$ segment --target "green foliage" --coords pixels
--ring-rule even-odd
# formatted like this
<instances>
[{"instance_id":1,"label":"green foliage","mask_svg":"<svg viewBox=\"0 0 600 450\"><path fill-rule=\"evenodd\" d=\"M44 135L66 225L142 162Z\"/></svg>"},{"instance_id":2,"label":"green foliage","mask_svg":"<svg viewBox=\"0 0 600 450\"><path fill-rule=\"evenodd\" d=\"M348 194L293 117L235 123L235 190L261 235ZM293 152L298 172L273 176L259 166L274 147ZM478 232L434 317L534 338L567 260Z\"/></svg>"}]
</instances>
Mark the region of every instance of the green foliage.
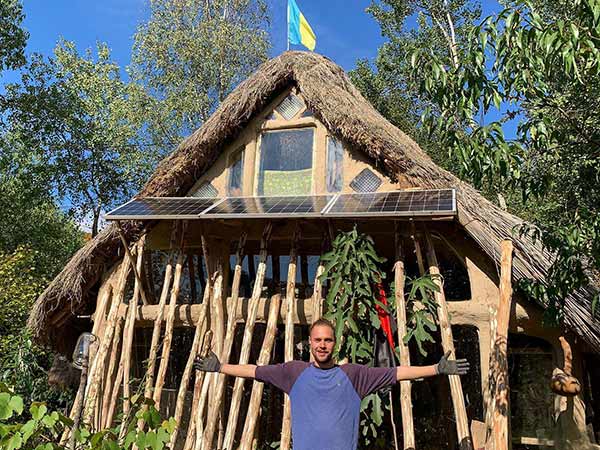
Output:
<instances>
[{"instance_id":1,"label":"green foliage","mask_svg":"<svg viewBox=\"0 0 600 450\"><path fill-rule=\"evenodd\" d=\"M154 0L150 2L151 16L148 22L140 26L135 34L131 65L129 72L132 80L144 87L145 93L137 97L137 110L147 122L148 137L152 143L165 151L175 147L182 138L201 126L229 92L267 58L270 45L266 27L269 22L265 0L246 0L234 2L227 0L218 0L207 2L200 0L186 0L175 2L168 0Z\"/></svg>"},{"instance_id":2,"label":"green foliage","mask_svg":"<svg viewBox=\"0 0 600 450\"><path fill-rule=\"evenodd\" d=\"M29 35L21 26L24 18L22 10L22 3L18 0L0 0L0 72L5 69L16 69L25 63L24 49Z\"/></svg>"},{"instance_id":3,"label":"green foliage","mask_svg":"<svg viewBox=\"0 0 600 450\"><path fill-rule=\"evenodd\" d=\"M31 403L28 412L29 419L23 419L24 405L22 398L14 394L4 386L0 385L0 448L7 450L66 450L67 446L60 444L60 438L65 428L73 427L73 421L67 417L56 411L50 411L45 403ZM86 426L79 427L75 432L76 448L83 450L130 450L135 446L140 449L162 450L166 447L172 433L177 425L176 421L172 418L163 421L150 399L143 400L138 397L132 399L136 410L133 418L144 418L148 427L148 431L138 431L136 421L131 422L120 440L119 437L120 427L93 432Z\"/></svg>"},{"instance_id":4,"label":"green foliage","mask_svg":"<svg viewBox=\"0 0 600 450\"><path fill-rule=\"evenodd\" d=\"M419 50L428 50L449 64L455 64L455 60L461 56L465 38L480 14L479 2L470 0L432 1L425 2L417 0L374 0L367 10L379 24L383 36L388 40L380 47L373 65L365 60L358 61L357 66L350 74L351 79L361 92L382 115L414 139L443 167L454 170L456 163L438 143L435 135L430 135L418 125L420 116L424 109L432 105L428 98L420 93L418 87L420 80L413 77L410 61L410 55ZM416 19L416 25L412 25L412 18Z\"/></svg>"},{"instance_id":5,"label":"green foliage","mask_svg":"<svg viewBox=\"0 0 600 450\"><path fill-rule=\"evenodd\" d=\"M439 292L439 286L434 280L432 275L425 275L421 277L413 279L408 279L406 285L409 289L408 295L406 301L407 313L407 333L404 337L404 343L408 345L412 339L416 343L420 353L424 356L428 355L422 344L426 342L435 342L431 333L437 330L436 320L437 314L437 304L435 300L435 292Z\"/></svg>"},{"instance_id":6,"label":"green foliage","mask_svg":"<svg viewBox=\"0 0 600 450\"><path fill-rule=\"evenodd\" d=\"M47 60L36 54L22 71L21 83L7 85L4 102L7 131L3 138L11 141L12 145L6 145L12 165L33 175L73 213L77 219L92 218L92 234L96 234L101 211L130 196L140 185L156 162L158 155L135 144L141 124L132 120L130 98L136 95L136 86L121 80L118 66L113 62L107 45L99 43L95 55L89 50L81 56L72 42L62 40L54 50L54 57Z\"/></svg>"},{"instance_id":7,"label":"green foliage","mask_svg":"<svg viewBox=\"0 0 600 450\"><path fill-rule=\"evenodd\" d=\"M548 307L549 315L558 320L565 296L590 283L586 274L600 269L600 248L598 244L600 192L597 188L600 172L599 131L600 127L600 3L595 0L574 0L565 12L556 2L538 12L536 3L520 2L485 21L473 30L459 65L452 67L432 52L421 50L414 53L411 59L421 91L435 107L425 111L423 118L427 128L438 135L460 162L462 174L480 186L495 184L503 189L521 191L523 205L513 205L536 225L517 230L539 240L555 257L547 278L543 283L526 282L521 288ZM516 125L516 137L506 137L505 130Z\"/></svg>"},{"instance_id":8,"label":"green foliage","mask_svg":"<svg viewBox=\"0 0 600 450\"><path fill-rule=\"evenodd\" d=\"M377 255L371 237L358 232L355 226L352 231L338 234L332 244L333 250L320 257L325 269L320 279L329 281L329 289L325 304L326 317L335 323L336 346L333 357L339 359L347 358L354 363L365 362L371 359L373 354L372 344L374 330L380 327L380 323L376 308L377 304L384 306L376 300L373 286L386 276L378 266L386 260Z\"/></svg>"}]
</instances>

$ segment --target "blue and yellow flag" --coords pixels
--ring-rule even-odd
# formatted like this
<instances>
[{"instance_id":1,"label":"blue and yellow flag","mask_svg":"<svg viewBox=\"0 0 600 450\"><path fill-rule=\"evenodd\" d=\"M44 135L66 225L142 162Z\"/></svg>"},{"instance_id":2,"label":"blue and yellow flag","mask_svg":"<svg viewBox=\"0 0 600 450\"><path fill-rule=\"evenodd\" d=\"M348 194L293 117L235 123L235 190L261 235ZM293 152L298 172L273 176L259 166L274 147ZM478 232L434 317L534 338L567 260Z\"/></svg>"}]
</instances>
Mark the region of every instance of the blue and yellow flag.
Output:
<instances>
[{"instance_id":1,"label":"blue and yellow flag","mask_svg":"<svg viewBox=\"0 0 600 450\"><path fill-rule=\"evenodd\" d=\"M316 36L294 0L288 0L288 42L294 44L299 45L299 44L303 45L310 50L314 51L316 44Z\"/></svg>"}]
</instances>

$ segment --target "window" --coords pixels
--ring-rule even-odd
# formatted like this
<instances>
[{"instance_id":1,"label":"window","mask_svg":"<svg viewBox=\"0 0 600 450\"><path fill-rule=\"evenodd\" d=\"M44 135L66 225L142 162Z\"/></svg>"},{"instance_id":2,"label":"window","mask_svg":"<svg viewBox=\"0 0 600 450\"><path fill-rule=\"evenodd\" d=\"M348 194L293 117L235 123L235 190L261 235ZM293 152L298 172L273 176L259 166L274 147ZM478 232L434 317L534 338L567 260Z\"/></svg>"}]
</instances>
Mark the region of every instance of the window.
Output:
<instances>
[{"instance_id":1,"label":"window","mask_svg":"<svg viewBox=\"0 0 600 450\"><path fill-rule=\"evenodd\" d=\"M227 192L229 196L242 196L243 169L243 158L244 154L243 149L239 149L233 156L230 161L229 175Z\"/></svg>"},{"instance_id":2,"label":"window","mask_svg":"<svg viewBox=\"0 0 600 450\"><path fill-rule=\"evenodd\" d=\"M343 176L343 147L340 141L333 137L328 137L327 158L327 174L326 176L327 192L339 192L342 190Z\"/></svg>"},{"instance_id":3,"label":"window","mask_svg":"<svg viewBox=\"0 0 600 450\"><path fill-rule=\"evenodd\" d=\"M261 137L260 152L260 163L257 187L257 195L305 195L311 193L312 181L312 167L314 132L313 128L304 128L304 129L276 131L263 133Z\"/></svg>"},{"instance_id":4,"label":"window","mask_svg":"<svg viewBox=\"0 0 600 450\"><path fill-rule=\"evenodd\" d=\"M284 119L289 120L293 118L297 115L299 111L303 109L304 105L302 101L296 96L291 94L285 98L275 109Z\"/></svg>"}]
</instances>

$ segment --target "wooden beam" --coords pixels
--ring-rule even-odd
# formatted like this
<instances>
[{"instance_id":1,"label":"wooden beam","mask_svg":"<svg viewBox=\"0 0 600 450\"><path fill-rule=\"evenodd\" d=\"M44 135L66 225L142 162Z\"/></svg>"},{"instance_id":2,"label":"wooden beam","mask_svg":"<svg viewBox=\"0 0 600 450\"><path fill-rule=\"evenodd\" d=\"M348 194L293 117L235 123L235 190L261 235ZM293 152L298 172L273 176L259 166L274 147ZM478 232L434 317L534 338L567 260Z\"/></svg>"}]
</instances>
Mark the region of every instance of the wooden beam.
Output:
<instances>
[{"instance_id":1,"label":"wooden beam","mask_svg":"<svg viewBox=\"0 0 600 450\"><path fill-rule=\"evenodd\" d=\"M141 278L136 278L134 284L134 293L128 304L128 313L124 330L123 347L121 353L121 363L123 366L123 412L124 416L128 416L130 408L130 386L131 364L132 359L131 354L135 329L135 316L140 293L143 289ZM143 261L145 237L143 235L137 243L137 251L136 272L140 273Z\"/></svg>"},{"instance_id":2,"label":"wooden beam","mask_svg":"<svg viewBox=\"0 0 600 450\"><path fill-rule=\"evenodd\" d=\"M264 383L254 380L244 428L241 440L240 450L251 450L253 440L260 411L260 406L264 387ZM259 357L257 361L257 365L265 365L269 363L275 340L275 336L277 331L277 319L281 303L281 296L278 294L272 298L265 335Z\"/></svg>"},{"instance_id":3,"label":"wooden beam","mask_svg":"<svg viewBox=\"0 0 600 450\"><path fill-rule=\"evenodd\" d=\"M249 307L248 319L245 326L240 356L239 360L239 364L247 364L249 359L256 315L262 291L266 269L266 263L268 255L267 247L270 240L272 228L272 224L268 222L263 233L261 244L260 258L255 281ZM232 450L234 441L241 400L244 384L244 378L236 378L232 395L229 415L223 445L223 450Z\"/></svg>"},{"instance_id":4,"label":"wooden beam","mask_svg":"<svg viewBox=\"0 0 600 450\"><path fill-rule=\"evenodd\" d=\"M169 361L173 334L175 313L175 309L180 290L184 258L184 241L186 222L183 222L180 233L180 244L175 269L174 279L172 285L168 311L167 313L161 358L153 394L153 399L157 410L159 410L161 401L162 391L164 384Z\"/></svg>"},{"instance_id":5,"label":"wooden beam","mask_svg":"<svg viewBox=\"0 0 600 450\"><path fill-rule=\"evenodd\" d=\"M195 445L197 440L196 436L202 432L197 429L202 422L204 407L206 400L207 390L203 392L203 387L209 388L207 384L205 387L205 372L195 370L195 380L193 392L193 400L188 427L186 439L184 446L184 450L191 450ZM212 295L212 281L209 268L212 264L208 262L209 257L206 248L203 255L207 271L203 294L203 304L209 302ZM212 330L208 336L205 335L205 343L208 339L212 340Z\"/></svg>"},{"instance_id":6,"label":"wooden beam","mask_svg":"<svg viewBox=\"0 0 600 450\"><path fill-rule=\"evenodd\" d=\"M285 308L281 308L285 311L285 331L284 358L286 362L293 360L294 356L293 348L294 342L294 319L293 315L295 310L296 302L295 288L296 284L297 260L297 248L300 235L300 229L296 226L292 240L289 261L287 279L285 303ZM291 441L291 408L289 396L284 393L284 401L283 416L280 446L280 450L289 450Z\"/></svg>"},{"instance_id":7,"label":"wooden beam","mask_svg":"<svg viewBox=\"0 0 600 450\"><path fill-rule=\"evenodd\" d=\"M142 279L140 275L140 270L137 269L133 262L133 258L129 248L129 245L124 234L123 230L119 221L116 221L117 229L119 235L125 251L126 257L129 258L132 267L136 282L139 284L139 288L144 306L150 304L147 297L144 289L144 285Z\"/></svg>"},{"instance_id":8,"label":"wooden beam","mask_svg":"<svg viewBox=\"0 0 600 450\"><path fill-rule=\"evenodd\" d=\"M400 364L403 366L410 366L410 355L408 346L404 341L407 331L406 305L404 297L405 279L405 275L404 256L401 239L398 228L398 223L396 223L395 241L396 253L396 260L394 268L395 301L396 306L397 335L399 348ZM400 400L402 421L403 437L403 446L404 450L415 449L415 444L414 423L413 418L411 392L412 383L409 379L400 382Z\"/></svg>"},{"instance_id":9,"label":"wooden beam","mask_svg":"<svg viewBox=\"0 0 600 450\"><path fill-rule=\"evenodd\" d=\"M504 240L501 244L501 268L499 294L499 302L496 314L496 324L493 348L490 357L488 384L493 390L492 413L488 416L492 421L490 428L492 435L488 437L486 448L493 450L508 450L510 441L509 432L509 403L510 395L507 351L508 333L512 300L512 264L513 244L511 240Z\"/></svg>"},{"instance_id":10,"label":"wooden beam","mask_svg":"<svg viewBox=\"0 0 600 450\"><path fill-rule=\"evenodd\" d=\"M235 335L235 330L236 322L235 313L238 301L242 270L243 254L246 240L246 233L243 232L238 241L234 273L232 285L232 296L228 303L228 319L223 347L219 358L222 364L228 363ZM209 409L214 413L209 415L202 439L202 448L209 449L211 448L218 417L217 413L221 408L225 389L226 379L226 374L218 374L218 379L213 398Z\"/></svg>"},{"instance_id":11,"label":"wooden beam","mask_svg":"<svg viewBox=\"0 0 600 450\"><path fill-rule=\"evenodd\" d=\"M92 423L94 415L94 411L98 396L102 376L104 372L107 356L113 337L118 318L119 307L122 302L129 272L131 267L130 258L124 258L121 267L117 289L113 291L113 297L110 310L106 322L106 327L103 335L101 339L96 357L90 368L85 400L84 404L83 419L83 423Z\"/></svg>"},{"instance_id":12,"label":"wooden beam","mask_svg":"<svg viewBox=\"0 0 600 450\"><path fill-rule=\"evenodd\" d=\"M429 272L440 290L435 292L435 297L437 304L438 320L444 353L450 352L450 359L456 358L450 320L437 259L432 239L429 232L425 231L427 254L427 258L429 265ZM459 375L449 375L451 394L455 415L457 432L459 447L462 450L473 450L470 434L468 418L466 412L464 397L461 381Z\"/></svg>"}]
</instances>

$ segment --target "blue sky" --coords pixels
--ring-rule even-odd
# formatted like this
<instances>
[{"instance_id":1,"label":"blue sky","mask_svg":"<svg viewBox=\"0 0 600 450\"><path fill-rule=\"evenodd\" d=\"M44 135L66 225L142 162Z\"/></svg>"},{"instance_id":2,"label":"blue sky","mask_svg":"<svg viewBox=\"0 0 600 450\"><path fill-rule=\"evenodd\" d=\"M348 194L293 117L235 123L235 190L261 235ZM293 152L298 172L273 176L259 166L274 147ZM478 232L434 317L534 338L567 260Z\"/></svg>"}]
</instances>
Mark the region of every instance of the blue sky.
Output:
<instances>
[{"instance_id":1,"label":"blue sky","mask_svg":"<svg viewBox=\"0 0 600 450\"><path fill-rule=\"evenodd\" d=\"M26 16L24 25L30 34L27 52L38 52L49 55L60 37L74 41L81 52L84 48L95 47L96 41L106 42L112 50L113 58L123 68L129 64L132 41L137 25L148 17L149 12L147 0L104 0L100 2L85 0L24 0L24 11ZM376 55L378 47L384 42L377 23L365 10L372 0L297 0L298 5L311 25L317 36L317 52L326 55L347 70L353 69L357 59L364 58L372 59ZM277 55L286 49L286 0L268 0L272 19L271 29L273 46L272 56ZM489 13L498 8L496 0L484 0L484 13ZM14 74L5 73L6 81L12 81Z\"/></svg>"}]
</instances>

